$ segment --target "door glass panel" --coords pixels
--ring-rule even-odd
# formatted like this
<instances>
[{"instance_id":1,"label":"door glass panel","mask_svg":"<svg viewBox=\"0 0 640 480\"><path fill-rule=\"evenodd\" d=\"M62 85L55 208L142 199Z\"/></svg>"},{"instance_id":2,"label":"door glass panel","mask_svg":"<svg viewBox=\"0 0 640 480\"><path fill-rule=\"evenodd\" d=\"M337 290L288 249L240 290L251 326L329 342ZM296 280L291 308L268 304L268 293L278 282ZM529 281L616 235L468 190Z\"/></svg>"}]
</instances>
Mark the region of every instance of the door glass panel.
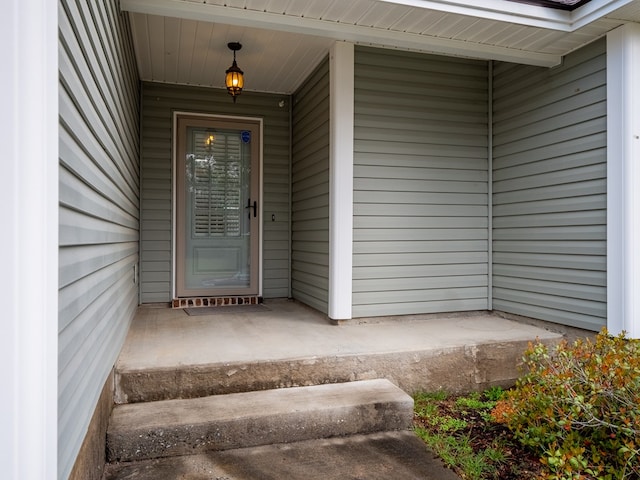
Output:
<instances>
[{"instance_id":1,"label":"door glass panel","mask_svg":"<svg viewBox=\"0 0 640 480\"><path fill-rule=\"evenodd\" d=\"M216 129L188 126L186 130L185 187L185 248L185 276L184 281L186 289L211 289L249 286L251 269L250 226L253 209L249 207L250 197L251 156L250 137L246 131L229 129Z\"/></svg>"}]
</instances>

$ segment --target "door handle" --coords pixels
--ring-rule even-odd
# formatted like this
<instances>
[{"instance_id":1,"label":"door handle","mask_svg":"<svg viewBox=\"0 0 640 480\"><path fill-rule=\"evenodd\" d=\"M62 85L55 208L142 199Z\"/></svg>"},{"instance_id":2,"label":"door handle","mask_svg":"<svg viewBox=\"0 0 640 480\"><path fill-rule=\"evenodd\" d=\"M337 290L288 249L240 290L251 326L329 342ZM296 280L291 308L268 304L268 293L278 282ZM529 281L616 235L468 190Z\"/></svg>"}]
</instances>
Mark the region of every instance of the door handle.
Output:
<instances>
[{"instance_id":1,"label":"door handle","mask_svg":"<svg viewBox=\"0 0 640 480\"><path fill-rule=\"evenodd\" d=\"M244 208L250 209L253 208L253 216L256 217L257 215L257 203L255 200L252 205L251 202L250 198L249 197L247 204L248 205ZM249 210L248 214L248 218L251 218L251 210Z\"/></svg>"}]
</instances>

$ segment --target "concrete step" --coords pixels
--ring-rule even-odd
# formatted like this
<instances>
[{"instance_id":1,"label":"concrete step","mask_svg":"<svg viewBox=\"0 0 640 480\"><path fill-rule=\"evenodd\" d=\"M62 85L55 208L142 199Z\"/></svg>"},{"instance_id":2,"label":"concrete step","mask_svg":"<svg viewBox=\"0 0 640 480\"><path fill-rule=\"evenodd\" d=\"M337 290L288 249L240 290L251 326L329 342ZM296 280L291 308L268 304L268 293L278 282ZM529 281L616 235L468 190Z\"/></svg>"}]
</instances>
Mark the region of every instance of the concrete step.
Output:
<instances>
[{"instance_id":1,"label":"concrete step","mask_svg":"<svg viewBox=\"0 0 640 480\"><path fill-rule=\"evenodd\" d=\"M367 433L407 429L411 427L413 412L413 399L387 380L380 379L345 383L239 393L180 400L169 400L115 406L107 434L107 456L109 462L123 462L199 453L211 450L223 450Z\"/></svg>"},{"instance_id":2,"label":"concrete step","mask_svg":"<svg viewBox=\"0 0 640 480\"><path fill-rule=\"evenodd\" d=\"M563 337L540 329L526 331L532 327L524 326L525 332L506 341L492 339L460 340L454 338L420 349L414 347L404 350L400 348L385 352L377 352L372 347L371 352L339 354L318 354L295 358L197 364L184 363L170 367L138 367L118 365L115 375L115 402L119 404L200 397L252 391L386 378L408 393L443 389L451 393L481 391L492 386L510 387L521 373L518 368L527 345L537 337L543 342L549 344L556 343ZM394 333L408 343L426 334L418 332ZM503 325L490 324L488 328L507 328Z\"/></svg>"}]
</instances>

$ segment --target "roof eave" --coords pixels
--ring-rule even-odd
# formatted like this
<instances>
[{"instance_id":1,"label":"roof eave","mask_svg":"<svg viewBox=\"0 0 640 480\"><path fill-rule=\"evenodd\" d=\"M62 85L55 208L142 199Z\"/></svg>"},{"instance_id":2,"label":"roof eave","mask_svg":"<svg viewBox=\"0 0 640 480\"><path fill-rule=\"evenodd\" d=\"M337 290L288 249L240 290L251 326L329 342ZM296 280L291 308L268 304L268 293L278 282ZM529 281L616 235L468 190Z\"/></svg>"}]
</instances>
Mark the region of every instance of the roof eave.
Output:
<instances>
[{"instance_id":1,"label":"roof eave","mask_svg":"<svg viewBox=\"0 0 640 480\"><path fill-rule=\"evenodd\" d=\"M562 57L558 55L527 51L508 47L475 43L452 39L394 31L371 27L299 17L211 4L187 2L179 0L121 0L120 4L123 11L165 16L187 19L274 30L332 38L338 41L347 41L360 44L430 53L458 56L481 59L490 59L548 67L559 65Z\"/></svg>"},{"instance_id":2,"label":"roof eave","mask_svg":"<svg viewBox=\"0 0 640 480\"><path fill-rule=\"evenodd\" d=\"M472 16L486 19L560 31L571 32L600 19L612 12L632 2L634 0L593 0L584 5L571 11L513 2L508 2L504 0L483 0L480 5L469 5L467 1L461 0L379 0L385 2L435 10L450 13Z\"/></svg>"}]
</instances>

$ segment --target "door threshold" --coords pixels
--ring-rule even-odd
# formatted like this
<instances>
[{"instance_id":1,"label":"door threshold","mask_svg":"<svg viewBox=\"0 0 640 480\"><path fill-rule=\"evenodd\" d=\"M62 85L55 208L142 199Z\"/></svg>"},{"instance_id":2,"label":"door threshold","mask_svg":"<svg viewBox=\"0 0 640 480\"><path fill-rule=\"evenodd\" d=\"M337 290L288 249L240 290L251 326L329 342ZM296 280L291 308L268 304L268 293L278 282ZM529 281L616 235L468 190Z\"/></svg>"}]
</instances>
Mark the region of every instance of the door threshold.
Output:
<instances>
[{"instance_id":1,"label":"door threshold","mask_svg":"<svg viewBox=\"0 0 640 480\"><path fill-rule=\"evenodd\" d=\"M171 304L174 309L206 307L218 307L242 305L257 305L263 303L263 298L260 296L245 295L243 296L232 296L210 297L200 297L178 298L172 300Z\"/></svg>"}]
</instances>

